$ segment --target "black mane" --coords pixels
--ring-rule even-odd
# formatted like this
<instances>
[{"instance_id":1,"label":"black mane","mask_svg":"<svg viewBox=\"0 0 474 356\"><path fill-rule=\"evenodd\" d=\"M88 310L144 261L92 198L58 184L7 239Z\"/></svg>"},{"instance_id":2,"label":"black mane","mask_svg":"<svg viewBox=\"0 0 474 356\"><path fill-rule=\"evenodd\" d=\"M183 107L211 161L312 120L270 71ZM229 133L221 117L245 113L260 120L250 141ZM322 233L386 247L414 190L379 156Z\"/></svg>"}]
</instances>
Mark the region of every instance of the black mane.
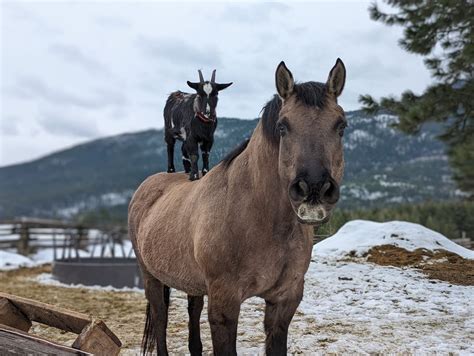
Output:
<instances>
[{"instance_id":1,"label":"black mane","mask_svg":"<svg viewBox=\"0 0 474 356\"><path fill-rule=\"evenodd\" d=\"M230 165L233 160L245 150L250 140L251 139L246 139L237 146L222 159L222 161L221 161L226 168Z\"/></svg>"},{"instance_id":2,"label":"black mane","mask_svg":"<svg viewBox=\"0 0 474 356\"><path fill-rule=\"evenodd\" d=\"M317 107L321 109L325 106L327 95L327 88L326 84L315 82L305 82L307 83L295 84L294 89L297 100L308 106ZM279 113L281 109L281 100L278 95L274 95L274 97L264 106L261 120L263 127L263 134L272 144L279 144L279 135L276 129L276 123L279 117Z\"/></svg>"}]
</instances>

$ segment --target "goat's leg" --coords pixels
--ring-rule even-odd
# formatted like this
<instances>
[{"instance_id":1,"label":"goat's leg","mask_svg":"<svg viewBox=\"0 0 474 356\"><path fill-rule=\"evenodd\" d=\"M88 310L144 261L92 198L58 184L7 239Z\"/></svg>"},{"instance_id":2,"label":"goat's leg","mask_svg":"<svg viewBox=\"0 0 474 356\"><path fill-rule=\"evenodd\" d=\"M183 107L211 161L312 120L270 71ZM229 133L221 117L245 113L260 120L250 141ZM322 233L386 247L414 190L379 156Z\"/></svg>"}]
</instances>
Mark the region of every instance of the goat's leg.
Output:
<instances>
[{"instance_id":1,"label":"goat's leg","mask_svg":"<svg viewBox=\"0 0 474 356\"><path fill-rule=\"evenodd\" d=\"M191 356L202 355L202 344L200 336L200 318L204 303L203 296L192 296L188 295L188 305L189 325L188 323L189 331L189 340L188 345Z\"/></svg>"},{"instance_id":2,"label":"goat's leg","mask_svg":"<svg viewBox=\"0 0 474 356\"><path fill-rule=\"evenodd\" d=\"M169 173L173 173L175 172L174 159L174 148L176 140L173 136L173 134L171 133L166 132L165 135L165 141L167 144L168 165L167 172Z\"/></svg>"},{"instance_id":3,"label":"goat's leg","mask_svg":"<svg viewBox=\"0 0 474 356\"><path fill-rule=\"evenodd\" d=\"M211 137L211 140L203 142L200 147L201 149L203 165L202 173L203 177L209 170L209 158L210 152L213 144L213 140Z\"/></svg>"},{"instance_id":4,"label":"goat's leg","mask_svg":"<svg viewBox=\"0 0 474 356\"><path fill-rule=\"evenodd\" d=\"M185 149L189 156L191 162L190 180L193 181L199 179L198 164L198 157L199 149L197 141L196 141L192 135L185 141Z\"/></svg>"},{"instance_id":5,"label":"goat's leg","mask_svg":"<svg viewBox=\"0 0 474 356\"><path fill-rule=\"evenodd\" d=\"M191 162L188 154L185 148L185 143L183 143L181 147L182 153L182 157L183 165L185 173L190 173L191 169Z\"/></svg>"}]
</instances>

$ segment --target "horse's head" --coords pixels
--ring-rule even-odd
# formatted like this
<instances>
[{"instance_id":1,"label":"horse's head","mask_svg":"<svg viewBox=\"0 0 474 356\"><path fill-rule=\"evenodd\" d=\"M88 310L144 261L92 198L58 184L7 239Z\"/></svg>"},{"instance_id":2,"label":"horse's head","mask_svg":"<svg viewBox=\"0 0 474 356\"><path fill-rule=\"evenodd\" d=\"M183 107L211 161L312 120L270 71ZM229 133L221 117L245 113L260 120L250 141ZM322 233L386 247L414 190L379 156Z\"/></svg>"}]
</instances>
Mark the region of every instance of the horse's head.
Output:
<instances>
[{"instance_id":1,"label":"horse's head","mask_svg":"<svg viewBox=\"0 0 474 356\"><path fill-rule=\"evenodd\" d=\"M338 105L337 100L343 89L345 83L346 71L342 61L338 58L335 65L331 70L326 83L307 82L299 84L295 83L292 74L282 61L276 69L276 85L280 100L278 101L279 111L278 119L274 125L279 145L279 155L278 168L280 178L287 189L292 207L298 218L299 222L307 224L321 224L327 221L332 210L339 198L339 186L343 176L344 164L342 138L346 125L346 121L343 109Z\"/></svg>"},{"instance_id":2,"label":"horse's head","mask_svg":"<svg viewBox=\"0 0 474 356\"><path fill-rule=\"evenodd\" d=\"M204 81L204 79L201 70L198 70L200 82L193 82L187 81L188 86L196 90L197 94L194 104L194 110L196 114L207 120L214 120L216 117L216 108L218 100L218 92L232 85L232 83L227 83L221 84L215 82L215 78L216 70L213 71L212 76L210 81Z\"/></svg>"}]
</instances>

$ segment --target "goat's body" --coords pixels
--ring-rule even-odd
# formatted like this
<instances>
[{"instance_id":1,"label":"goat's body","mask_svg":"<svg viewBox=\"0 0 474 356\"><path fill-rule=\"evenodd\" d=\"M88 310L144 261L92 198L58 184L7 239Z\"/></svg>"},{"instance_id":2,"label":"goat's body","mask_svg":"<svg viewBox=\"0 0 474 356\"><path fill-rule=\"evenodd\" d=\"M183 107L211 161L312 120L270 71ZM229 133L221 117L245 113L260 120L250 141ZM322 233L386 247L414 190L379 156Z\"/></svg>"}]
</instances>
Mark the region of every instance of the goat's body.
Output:
<instances>
[{"instance_id":1,"label":"goat's body","mask_svg":"<svg viewBox=\"0 0 474 356\"><path fill-rule=\"evenodd\" d=\"M196 103L197 95L177 91L170 94L164 109L165 131L165 142L167 143L168 155L168 173L174 173L174 147L176 140L183 141L182 150L183 165L186 173L191 171L191 179L197 179L197 159L200 147L202 152L203 166L202 172L204 176L209 170L209 156L213 143L213 138L215 130L217 126L217 119L206 123L200 121L196 115L197 113Z\"/></svg>"}]
</instances>

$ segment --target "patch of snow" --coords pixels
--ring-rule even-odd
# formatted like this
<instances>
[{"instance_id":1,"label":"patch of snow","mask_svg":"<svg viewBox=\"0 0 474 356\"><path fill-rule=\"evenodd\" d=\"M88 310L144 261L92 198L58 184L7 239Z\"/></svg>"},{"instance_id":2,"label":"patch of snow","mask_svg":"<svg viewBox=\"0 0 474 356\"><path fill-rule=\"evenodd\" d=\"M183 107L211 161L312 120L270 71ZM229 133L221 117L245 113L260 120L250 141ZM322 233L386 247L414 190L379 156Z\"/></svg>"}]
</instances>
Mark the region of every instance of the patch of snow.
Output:
<instances>
[{"instance_id":1,"label":"patch of snow","mask_svg":"<svg viewBox=\"0 0 474 356\"><path fill-rule=\"evenodd\" d=\"M355 220L347 223L334 235L316 244L313 249L313 257L334 258L340 258L351 253L351 252L360 257L369 251L372 247L387 244L393 245L411 251L420 248L432 251L440 249L446 250L455 253L464 258L469 259L474 259L474 251L470 250L458 245L441 234L418 224L399 221L394 221L382 223L362 220Z\"/></svg>"},{"instance_id":2,"label":"patch of snow","mask_svg":"<svg viewBox=\"0 0 474 356\"><path fill-rule=\"evenodd\" d=\"M35 264L31 259L21 255L14 253L0 250L0 270L4 271L16 269L20 267L33 267Z\"/></svg>"},{"instance_id":3,"label":"patch of snow","mask_svg":"<svg viewBox=\"0 0 474 356\"><path fill-rule=\"evenodd\" d=\"M95 290L102 291L128 292L144 293L144 289L141 289L137 287L130 288L130 287L117 288L112 286L100 286L98 285L88 286L80 284L65 284L60 282L54 278L52 274L48 273L43 273L31 279L34 281L41 284L49 285L58 287L71 288L78 288Z\"/></svg>"}]
</instances>

